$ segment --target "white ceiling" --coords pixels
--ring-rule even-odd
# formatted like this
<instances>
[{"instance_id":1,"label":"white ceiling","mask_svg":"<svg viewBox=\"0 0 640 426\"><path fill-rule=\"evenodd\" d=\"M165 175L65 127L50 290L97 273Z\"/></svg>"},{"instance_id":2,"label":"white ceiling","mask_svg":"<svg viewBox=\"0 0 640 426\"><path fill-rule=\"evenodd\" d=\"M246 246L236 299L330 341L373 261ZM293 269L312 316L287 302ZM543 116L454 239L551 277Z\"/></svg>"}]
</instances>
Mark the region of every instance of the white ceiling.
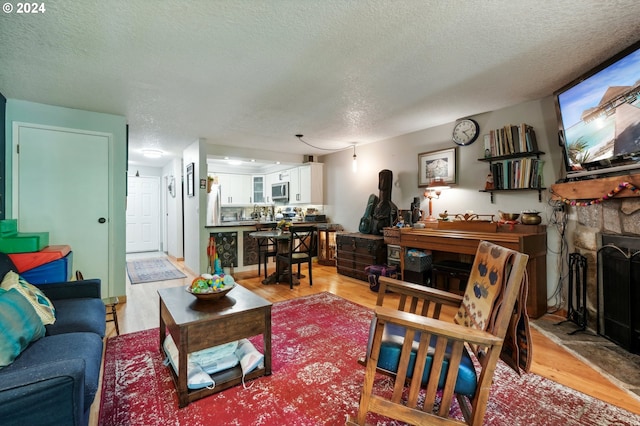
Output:
<instances>
[{"instance_id":1,"label":"white ceiling","mask_svg":"<svg viewBox=\"0 0 640 426\"><path fill-rule=\"evenodd\" d=\"M130 127L130 162L141 165L161 166L200 137L212 144L302 154L324 154L301 143L294 135L301 132L311 144L328 149L373 142L549 95L579 75L636 41L640 33L640 2L636 0L380 0L211 0L201 1L151 0L87 0L79 1L45 1L46 12L22 16L14 12L0 14L0 92L11 98L126 116ZM144 148L160 149L166 154L159 160L145 160L140 151Z\"/></svg>"}]
</instances>

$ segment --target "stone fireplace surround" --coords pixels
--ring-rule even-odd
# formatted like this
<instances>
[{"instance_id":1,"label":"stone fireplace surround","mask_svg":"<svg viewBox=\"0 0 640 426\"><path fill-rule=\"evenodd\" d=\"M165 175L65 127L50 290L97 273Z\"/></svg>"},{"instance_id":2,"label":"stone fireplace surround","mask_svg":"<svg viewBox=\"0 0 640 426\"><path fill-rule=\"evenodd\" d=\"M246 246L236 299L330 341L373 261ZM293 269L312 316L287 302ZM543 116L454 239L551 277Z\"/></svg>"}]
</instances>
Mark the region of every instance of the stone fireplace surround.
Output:
<instances>
[{"instance_id":1,"label":"stone fireplace surround","mask_svg":"<svg viewBox=\"0 0 640 426\"><path fill-rule=\"evenodd\" d=\"M600 241L600 233L622 235L640 238L640 198L610 199L602 203L589 206L572 207L576 218L575 229L569 234L568 243L574 247L569 249L569 253L578 252L587 258L587 317L588 328L595 332L597 328L597 257ZM567 296L565 287L565 301Z\"/></svg>"}]
</instances>

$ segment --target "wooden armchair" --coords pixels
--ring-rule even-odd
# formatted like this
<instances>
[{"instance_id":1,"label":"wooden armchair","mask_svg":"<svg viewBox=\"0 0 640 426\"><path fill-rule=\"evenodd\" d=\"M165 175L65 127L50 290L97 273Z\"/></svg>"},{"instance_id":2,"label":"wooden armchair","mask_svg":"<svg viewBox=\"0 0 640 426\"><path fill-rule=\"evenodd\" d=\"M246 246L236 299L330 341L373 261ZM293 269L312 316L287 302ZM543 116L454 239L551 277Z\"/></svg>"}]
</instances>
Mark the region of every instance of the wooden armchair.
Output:
<instances>
[{"instance_id":1,"label":"wooden armchair","mask_svg":"<svg viewBox=\"0 0 640 426\"><path fill-rule=\"evenodd\" d=\"M347 418L347 425L365 425L367 412L413 424L457 424L482 425L494 371L500 355L519 372L519 365L528 369L531 354L528 339L528 324L524 310L526 305L526 273L527 255L483 241L478 248L466 292L462 296L385 277L380 277L380 287L365 360L366 370L357 418ZM396 378L392 391L374 387L379 372ZM448 417L455 394L465 422ZM455 312L454 323L440 320L443 306L450 306L451 313ZM394 307L384 306L394 302ZM516 344L516 334L521 340Z\"/></svg>"}]
</instances>

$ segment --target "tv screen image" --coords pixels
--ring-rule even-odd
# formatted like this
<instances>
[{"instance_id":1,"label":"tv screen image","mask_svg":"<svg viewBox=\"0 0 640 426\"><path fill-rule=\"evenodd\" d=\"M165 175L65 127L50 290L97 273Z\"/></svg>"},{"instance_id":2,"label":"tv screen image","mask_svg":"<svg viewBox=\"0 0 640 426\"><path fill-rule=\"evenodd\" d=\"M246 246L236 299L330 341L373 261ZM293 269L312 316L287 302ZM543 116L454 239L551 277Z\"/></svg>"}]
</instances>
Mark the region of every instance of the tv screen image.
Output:
<instances>
[{"instance_id":1,"label":"tv screen image","mask_svg":"<svg viewBox=\"0 0 640 426\"><path fill-rule=\"evenodd\" d=\"M565 155L565 162L568 171L589 170L612 170L617 166L624 169L640 167L640 42L639 42L585 74L578 79L556 92L555 97L560 129L561 140Z\"/></svg>"}]
</instances>

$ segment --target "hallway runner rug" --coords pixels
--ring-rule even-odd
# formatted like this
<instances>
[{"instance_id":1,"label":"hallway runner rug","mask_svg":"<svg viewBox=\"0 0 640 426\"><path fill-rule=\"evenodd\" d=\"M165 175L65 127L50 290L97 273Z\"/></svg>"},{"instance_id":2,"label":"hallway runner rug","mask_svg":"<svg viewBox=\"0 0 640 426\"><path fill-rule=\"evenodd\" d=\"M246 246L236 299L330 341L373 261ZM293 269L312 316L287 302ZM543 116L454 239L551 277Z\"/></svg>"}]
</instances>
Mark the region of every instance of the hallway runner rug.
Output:
<instances>
[{"instance_id":1,"label":"hallway runner rug","mask_svg":"<svg viewBox=\"0 0 640 426\"><path fill-rule=\"evenodd\" d=\"M248 389L238 386L196 401L180 410L173 382L159 352L158 328L109 338L106 347L99 425L255 425L344 425L346 415L356 413L365 370L356 360L364 355L372 311L327 292L275 303L272 310L272 346L273 356L272 375L248 382ZM628 412L533 374L519 376L501 361L497 368L490 395L484 424L493 426L568 425L619 426L640 424L640 416ZM379 375L375 388L384 392L391 391L391 379ZM382 418L369 416L370 425L397 425L402 424ZM262 348L262 338L251 338L257 348ZM455 402L452 410L463 419Z\"/></svg>"},{"instance_id":2,"label":"hallway runner rug","mask_svg":"<svg viewBox=\"0 0 640 426\"><path fill-rule=\"evenodd\" d=\"M132 261L128 261L126 267L131 284L136 284L149 282L171 280L184 278L187 276L177 269L167 258L161 257L144 259Z\"/></svg>"}]
</instances>

